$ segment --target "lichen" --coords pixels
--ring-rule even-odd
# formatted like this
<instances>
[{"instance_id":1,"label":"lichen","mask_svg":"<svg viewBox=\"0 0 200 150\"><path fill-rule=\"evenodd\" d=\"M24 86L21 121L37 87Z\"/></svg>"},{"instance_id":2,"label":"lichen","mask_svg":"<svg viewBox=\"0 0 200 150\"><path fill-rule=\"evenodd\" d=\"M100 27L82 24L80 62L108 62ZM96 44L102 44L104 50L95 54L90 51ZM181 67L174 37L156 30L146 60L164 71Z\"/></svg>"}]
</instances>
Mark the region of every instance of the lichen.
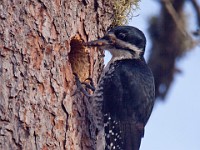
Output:
<instances>
[{"instance_id":1,"label":"lichen","mask_svg":"<svg viewBox=\"0 0 200 150\"><path fill-rule=\"evenodd\" d=\"M138 2L141 0L116 0L112 2L113 7L114 11L114 20L112 26L123 25L127 24L128 20L132 18L134 15L133 16L134 11L135 11L139 8L138 6Z\"/></svg>"}]
</instances>

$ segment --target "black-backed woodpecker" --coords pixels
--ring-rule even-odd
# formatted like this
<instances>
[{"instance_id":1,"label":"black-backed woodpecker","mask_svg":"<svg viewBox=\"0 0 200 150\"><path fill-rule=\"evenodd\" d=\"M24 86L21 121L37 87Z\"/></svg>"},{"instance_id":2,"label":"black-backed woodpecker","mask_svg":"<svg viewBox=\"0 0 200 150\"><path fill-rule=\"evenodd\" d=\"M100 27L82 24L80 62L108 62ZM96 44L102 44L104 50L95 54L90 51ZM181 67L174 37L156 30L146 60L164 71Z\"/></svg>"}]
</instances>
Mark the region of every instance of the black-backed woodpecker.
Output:
<instances>
[{"instance_id":1,"label":"black-backed woodpecker","mask_svg":"<svg viewBox=\"0 0 200 150\"><path fill-rule=\"evenodd\" d=\"M151 114L154 104L155 95L154 86L154 78L150 69L146 63L143 56L145 51L146 39L142 31L134 27L128 26L117 26L107 32L104 37L97 40L86 43L87 46L94 46L104 50L108 50L112 54L112 58L104 69L92 98L92 106L94 110L94 120L99 132L97 138L97 150L139 150L141 139L144 135L144 128Z\"/></svg>"}]
</instances>

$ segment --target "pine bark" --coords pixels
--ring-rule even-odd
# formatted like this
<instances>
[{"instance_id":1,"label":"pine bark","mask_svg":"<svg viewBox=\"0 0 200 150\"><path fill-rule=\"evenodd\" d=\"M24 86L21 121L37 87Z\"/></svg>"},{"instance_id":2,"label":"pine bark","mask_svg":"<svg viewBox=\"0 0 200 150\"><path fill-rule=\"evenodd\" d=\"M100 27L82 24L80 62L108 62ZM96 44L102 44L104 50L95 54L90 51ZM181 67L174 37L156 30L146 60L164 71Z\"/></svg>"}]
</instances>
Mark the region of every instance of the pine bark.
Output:
<instances>
[{"instance_id":1,"label":"pine bark","mask_svg":"<svg viewBox=\"0 0 200 150\"><path fill-rule=\"evenodd\" d=\"M103 60L102 53L94 49L88 49L83 46L83 42L95 39L103 35L112 22L112 10L110 5L107 1L99 0L84 1L74 0L56 0L52 1L46 0L1 0L0 3L0 94L0 149L4 150L15 149L37 150L44 149L42 150L50 149L85 150L94 149L94 128L91 124L88 112L83 97L79 91L73 95L77 88L74 79L73 72L77 73L82 81L88 77L92 77L96 84L103 65Z\"/></svg>"}]
</instances>

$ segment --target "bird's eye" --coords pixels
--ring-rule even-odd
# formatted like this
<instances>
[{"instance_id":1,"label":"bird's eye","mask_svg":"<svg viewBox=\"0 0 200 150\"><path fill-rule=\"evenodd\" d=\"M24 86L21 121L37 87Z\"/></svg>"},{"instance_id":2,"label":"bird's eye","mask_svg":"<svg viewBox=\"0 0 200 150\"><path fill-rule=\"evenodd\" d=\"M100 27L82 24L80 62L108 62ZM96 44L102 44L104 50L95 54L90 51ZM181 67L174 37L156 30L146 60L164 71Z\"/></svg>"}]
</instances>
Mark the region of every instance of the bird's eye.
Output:
<instances>
[{"instance_id":1,"label":"bird's eye","mask_svg":"<svg viewBox=\"0 0 200 150\"><path fill-rule=\"evenodd\" d=\"M119 33L117 37L120 39L124 39L126 36L126 34L124 33Z\"/></svg>"}]
</instances>

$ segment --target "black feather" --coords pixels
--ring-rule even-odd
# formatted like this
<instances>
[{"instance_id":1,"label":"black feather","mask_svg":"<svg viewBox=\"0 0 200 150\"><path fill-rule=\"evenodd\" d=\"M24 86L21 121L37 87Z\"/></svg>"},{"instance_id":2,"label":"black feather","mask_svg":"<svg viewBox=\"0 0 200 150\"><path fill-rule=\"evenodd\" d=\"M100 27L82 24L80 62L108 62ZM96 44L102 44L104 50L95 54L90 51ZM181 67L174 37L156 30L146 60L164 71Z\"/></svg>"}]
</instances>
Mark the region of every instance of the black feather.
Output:
<instances>
[{"instance_id":1,"label":"black feather","mask_svg":"<svg viewBox=\"0 0 200 150\"><path fill-rule=\"evenodd\" d=\"M110 65L110 67L114 67L115 69L112 73L112 77L105 79L103 87L103 114L107 114L104 118L104 123L108 126L105 126L106 142L106 149L111 149L134 150L138 150L141 142L141 138L143 137L144 133L144 127L148 120L152 110L154 103L154 81L153 76L151 71L148 67L143 59L128 59L126 60L121 60L117 61ZM115 135L117 134L121 139L119 139L112 135L112 133Z\"/></svg>"}]
</instances>

